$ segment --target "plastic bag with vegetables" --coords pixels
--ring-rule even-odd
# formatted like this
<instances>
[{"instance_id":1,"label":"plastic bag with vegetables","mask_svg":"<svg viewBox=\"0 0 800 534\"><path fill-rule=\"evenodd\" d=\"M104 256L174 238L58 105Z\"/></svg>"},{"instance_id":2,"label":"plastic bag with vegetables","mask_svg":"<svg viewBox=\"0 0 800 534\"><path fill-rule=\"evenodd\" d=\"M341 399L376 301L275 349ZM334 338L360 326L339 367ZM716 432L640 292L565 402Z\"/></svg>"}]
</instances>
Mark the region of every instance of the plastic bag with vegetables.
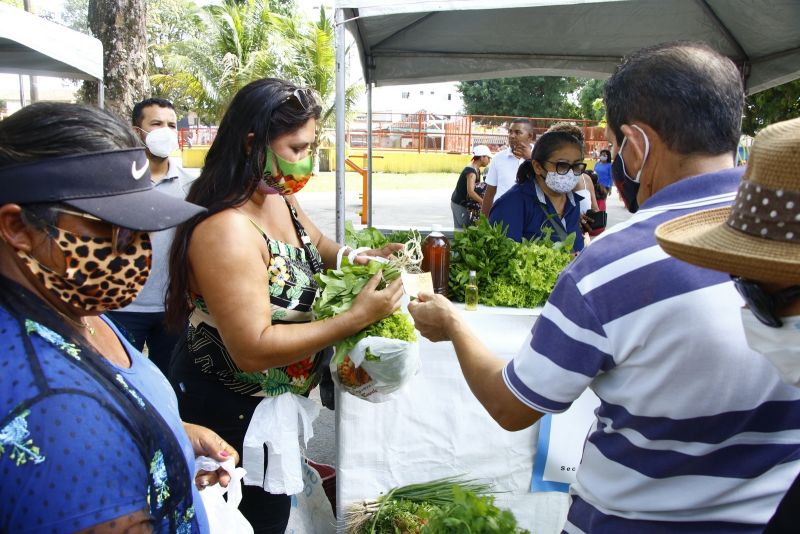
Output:
<instances>
[{"instance_id":1,"label":"plastic bag with vegetables","mask_svg":"<svg viewBox=\"0 0 800 534\"><path fill-rule=\"evenodd\" d=\"M391 315L344 339L335 346L335 354L331 361L331 369L334 380L342 389L360 398L375 402L383 402L390 399L390 394L404 385L419 369L419 357L417 339L413 324L408 313L402 308ZM324 319L347 311L355 298L374 274L382 270L383 278L377 289L381 289L400 276L400 268L392 263L383 264L372 260L366 265L352 265L344 258L341 268L314 275L321 291L313 306L316 319Z\"/></svg>"}]
</instances>

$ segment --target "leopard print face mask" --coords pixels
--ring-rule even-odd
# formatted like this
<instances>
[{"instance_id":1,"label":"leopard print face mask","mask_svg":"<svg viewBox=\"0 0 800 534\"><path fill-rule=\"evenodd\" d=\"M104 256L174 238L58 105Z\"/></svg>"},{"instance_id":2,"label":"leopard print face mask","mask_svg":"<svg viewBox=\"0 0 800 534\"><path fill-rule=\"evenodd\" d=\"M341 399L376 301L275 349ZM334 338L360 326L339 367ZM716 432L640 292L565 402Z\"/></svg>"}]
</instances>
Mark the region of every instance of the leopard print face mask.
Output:
<instances>
[{"instance_id":1,"label":"leopard print face mask","mask_svg":"<svg viewBox=\"0 0 800 534\"><path fill-rule=\"evenodd\" d=\"M73 306L90 312L115 310L128 305L134 300L144 285L150 271L152 252L149 235L143 232L139 233L123 254L113 254L111 238L81 236L56 227L51 227L50 235L64 254L66 267L64 275L57 273L24 251L17 251L17 255L21 258L28 268L46 288L54 293L63 301Z\"/></svg>"}]
</instances>

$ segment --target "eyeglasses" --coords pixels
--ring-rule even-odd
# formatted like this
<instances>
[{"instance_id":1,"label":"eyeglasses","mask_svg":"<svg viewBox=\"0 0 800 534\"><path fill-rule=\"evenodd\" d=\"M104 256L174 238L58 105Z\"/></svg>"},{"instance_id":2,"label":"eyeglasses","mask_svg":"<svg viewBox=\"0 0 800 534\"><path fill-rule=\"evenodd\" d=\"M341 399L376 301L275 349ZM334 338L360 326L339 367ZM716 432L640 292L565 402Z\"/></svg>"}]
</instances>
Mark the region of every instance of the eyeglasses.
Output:
<instances>
[{"instance_id":1,"label":"eyeglasses","mask_svg":"<svg viewBox=\"0 0 800 534\"><path fill-rule=\"evenodd\" d=\"M545 160L546 163L550 163L555 165L555 172L560 175L566 175L571 169L574 174L582 174L586 170L587 164L582 162L573 164L565 161L553 161Z\"/></svg>"},{"instance_id":2,"label":"eyeglasses","mask_svg":"<svg viewBox=\"0 0 800 534\"><path fill-rule=\"evenodd\" d=\"M316 94L313 89L307 88L297 88L281 102L281 105L293 99L297 101L299 105L303 110L307 110L311 107L317 104Z\"/></svg>"},{"instance_id":3,"label":"eyeglasses","mask_svg":"<svg viewBox=\"0 0 800 534\"><path fill-rule=\"evenodd\" d=\"M109 223L97 217L84 212L79 212L61 208L53 208L56 212L70 215L108 224L112 225L112 249L115 254L120 255L124 253L133 242L139 231L119 226L115 224Z\"/></svg>"},{"instance_id":4,"label":"eyeglasses","mask_svg":"<svg viewBox=\"0 0 800 534\"><path fill-rule=\"evenodd\" d=\"M759 321L768 326L778 328L784 324L776 314L775 310L784 306L795 300L800 298L800 286L793 286L771 294L764 291L758 283L735 276L730 276L737 290L742 297L753 314Z\"/></svg>"}]
</instances>

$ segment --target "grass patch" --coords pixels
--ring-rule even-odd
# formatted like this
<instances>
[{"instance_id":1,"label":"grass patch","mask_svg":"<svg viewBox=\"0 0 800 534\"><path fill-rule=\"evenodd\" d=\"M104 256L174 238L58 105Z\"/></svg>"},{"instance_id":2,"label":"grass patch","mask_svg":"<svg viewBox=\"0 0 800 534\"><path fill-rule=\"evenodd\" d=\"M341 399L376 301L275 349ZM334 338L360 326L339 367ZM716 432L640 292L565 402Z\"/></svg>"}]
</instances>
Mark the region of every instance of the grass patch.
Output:
<instances>
[{"instance_id":1,"label":"grass patch","mask_svg":"<svg viewBox=\"0 0 800 534\"><path fill-rule=\"evenodd\" d=\"M398 190L410 190L441 189L450 190L454 189L459 174L444 173L400 174L388 173L373 173L373 191ZM313 176L304 188L303 192L334 192L336 183L335 172L321 172ZM345 172L345 190L349 192L362 191L362 177L356 172Z\"/></svg>"}]
</instances>

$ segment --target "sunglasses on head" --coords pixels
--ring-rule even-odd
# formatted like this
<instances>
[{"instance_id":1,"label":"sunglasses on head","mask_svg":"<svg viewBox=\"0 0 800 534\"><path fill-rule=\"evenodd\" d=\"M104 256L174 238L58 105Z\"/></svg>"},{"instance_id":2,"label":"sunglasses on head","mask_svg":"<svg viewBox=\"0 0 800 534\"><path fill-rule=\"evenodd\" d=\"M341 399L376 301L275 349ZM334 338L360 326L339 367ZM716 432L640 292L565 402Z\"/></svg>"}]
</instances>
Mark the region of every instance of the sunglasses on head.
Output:
<instances>
[{"instance_id":1,"label":"sunglasses on head","mask_svg":"<svg viewBox=\"0 0 800 534\"><path fill-rule=\"evenodd\" d=\"M550 163L555 165L555 172L560 175L566 175L571 169L574 174L582 174L586 170L587 164L582 162L573 164L565 161L553 161L545 160L546 163Z\"/></svg>"},{"instance_id":2,"label":"sunglasses on head","mask_svg":"<svg viewBox=\"0 0 800 534\"><path fill-rule=\"evenodd\" d=\"M297 88L281 102L281 105L285 103L293 100L297 102L300 108L307 110L315 105L317 101L314 91L308 88Z\"/></svg>"},{"instance_id":3,"label":"sunglasses on head","mask_svg":"<svg viewBox=\"0 0 800 534\"><path fill-rule=\"evenodd\" d=\"M776 314L776 310L781 308L800 297L800 286L793 286L774 293L766 293L758 283L735 276L731 277L736 288L753 314L759 321L768 326L778 328L784 324Z\"/></svg>"},{"instance_id":4,"label":"sunglasses on head","mask_svg":"<svg viewBox=\"0 0 800 534\"><path fill-rule=\"evenodd\" d=\"M56 212L70 215L108 224L112 225L112 250L116 255L124 254L128 248L133 242L139 231L126 228L103 220L97 217L84 212L80 212L62 208L53 208Z\"/></svg>"}]
</instances>

